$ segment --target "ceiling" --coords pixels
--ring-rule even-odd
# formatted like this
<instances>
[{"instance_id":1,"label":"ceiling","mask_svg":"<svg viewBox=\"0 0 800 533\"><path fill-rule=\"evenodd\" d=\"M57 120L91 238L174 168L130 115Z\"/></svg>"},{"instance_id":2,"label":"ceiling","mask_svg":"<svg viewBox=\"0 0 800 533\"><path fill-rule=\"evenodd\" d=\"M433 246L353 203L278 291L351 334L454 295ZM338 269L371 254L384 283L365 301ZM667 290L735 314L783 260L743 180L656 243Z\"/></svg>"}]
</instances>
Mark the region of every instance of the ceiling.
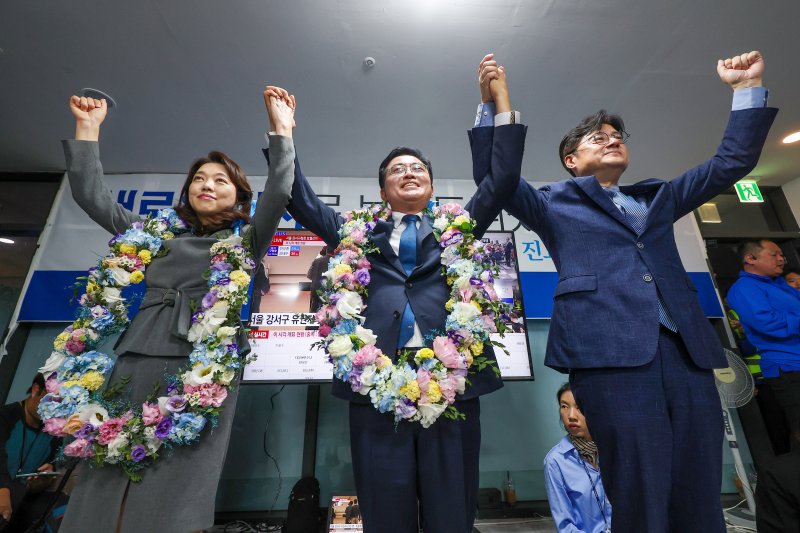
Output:
<instances>
[{"instance_id":1,"label":"ceiling","mask_svg":"<svg viewBox=\"0 0 800 533\"><path fill-rule=\"evenodd\" d=\"M603 107L623 115L630 133L631 164L622 181L632 182L647 177L669 178L709 157L718 143L730 104L730 90L716 78L716 59L758 48L766 58L765 83L771 91L771 104L782 108L754 175L773 186L800 177L800 144L781 146L780 138L800 128L797 24L800 19L799 0L752 1L532 0L297 0L43 1L5 0L0 7L0 172L55 171L65 168L58 140L73 133L67 97L86 86L109 92L118 103L102 128L102 153L106 172L184 172L195 157L211 149L225 150L252 174L266 173L260 150L267 125L261 92L266 83L284 86L298 97L296 143L307 175L375 177L378 162L395 145L418 146L432 159L436 177L469 178L471 166L465 130L471 126L479 96L476 80L477 63L489 51L507 67L512 103L529 126L523 175L538 182L565 178L556 154L559 140L580 118ZM363 66L366 55L377 60L373 69Z\"/></svg>"}]
</instances>

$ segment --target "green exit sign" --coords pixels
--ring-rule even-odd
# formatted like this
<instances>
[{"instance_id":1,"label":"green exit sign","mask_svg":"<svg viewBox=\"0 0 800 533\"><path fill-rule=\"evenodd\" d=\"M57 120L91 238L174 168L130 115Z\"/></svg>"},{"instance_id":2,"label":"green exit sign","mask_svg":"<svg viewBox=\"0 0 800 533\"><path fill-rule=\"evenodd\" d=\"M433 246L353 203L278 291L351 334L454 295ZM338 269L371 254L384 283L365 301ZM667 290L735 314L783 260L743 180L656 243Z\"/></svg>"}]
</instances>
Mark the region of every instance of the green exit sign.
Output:
<instances>
[{"instance_id":1,"label":"green exit sign","mask_svg":"<svg viewBox=\"0 0 800 533\"><path fill-rule=\"evenodd\" d=\"M756 182L752 181L743 181L735 183L735 188L740 202L746 203L765 202Z\"/></svg>"}]
</instances>

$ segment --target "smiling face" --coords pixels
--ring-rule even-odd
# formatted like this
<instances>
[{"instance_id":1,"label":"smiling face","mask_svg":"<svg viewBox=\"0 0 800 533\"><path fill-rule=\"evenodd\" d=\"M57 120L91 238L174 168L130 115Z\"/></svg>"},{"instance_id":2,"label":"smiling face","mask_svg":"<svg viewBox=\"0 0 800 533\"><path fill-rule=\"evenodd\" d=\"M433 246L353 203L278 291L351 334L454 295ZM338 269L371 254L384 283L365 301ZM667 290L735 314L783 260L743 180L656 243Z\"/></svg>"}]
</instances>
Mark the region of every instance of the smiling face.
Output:
<instances>
[{"instance_id":1,"label":"smiling face","mask_svg":"<svg viewBox=\"0 0 800 533\"><path fill-rule=\"evenodd\" d=\"M237 199L237 190L224 166L218 163L206 163L197 170L191 180L188 190L188 202L203 223L207 221L209 216L219 213L234 206Z\"/></svg>"},{"instance_id":2,"label":"smiling face","mask_svg":"<svg viewBox=\"0 0 800 533\"><path fill-rule=\"evenodd\" d=\"M627 145L622 142L619 131L609 124L603 124L599 131L606 134L608 141L602 140L603 136L597 136L597 131L585 135L576 149L572 153L565 155L563 164L577 176L589 176L593 175L604 181L617 182L629 164Z\"/></svg>"},{"instance_id":3,"label":"smiling face","mask_svg":"<svg viewBox=\"0 0 800 533\"><path fill-rule=\"evenodd\" d=\"M578 407L571 391L568 390L562 393L559 401L560 411L560 415L562 423L570 435L574 437L583 438L587 440L592 440L587 427L585 418Z\"/></svg>"},{"instance_id":4,"label":"smiling face","mask_svg":"<svg viewBox=\"0 0 800 533\"><path fill-rule=\"evenodd\" d=\"M400 155L390 160L386 167L386 172L383 186L380 192L382 199L388 203L394 211L414 214L423 210L427 205L433 193L432 181L428 169L420 159L411 155Z\"/></svg>"}]
</instances>

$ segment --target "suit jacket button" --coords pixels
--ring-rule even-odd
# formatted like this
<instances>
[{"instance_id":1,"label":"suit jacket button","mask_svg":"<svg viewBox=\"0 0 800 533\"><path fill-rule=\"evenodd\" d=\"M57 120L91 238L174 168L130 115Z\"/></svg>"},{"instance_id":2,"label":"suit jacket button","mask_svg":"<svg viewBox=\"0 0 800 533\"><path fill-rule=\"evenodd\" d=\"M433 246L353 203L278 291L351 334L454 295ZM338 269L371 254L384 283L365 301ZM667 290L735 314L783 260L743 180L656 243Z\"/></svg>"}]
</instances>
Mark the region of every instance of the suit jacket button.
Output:
<instances>
[{"instance_id":1,"label":"suit jacket button","mask_svg":"<svg viewBox=\"0 0 800 533\"><path fill-rule=\"evenodd\" d=\"M408 281L406 283L405 281L405 286L410 289L411 287L412 289L413 283L409 281Z\"/></svg>"},{"instance_id":2,"label":"suit jacket button","mask_svg":"<svg viewBox=\"0 0 800 533\"><path fill-rule=\"evenodd\" d=\"M644 243L640 242L638 242L637 241L636 246L639 249L643 249L645 247Z\"/></svg>"},{"instance_id":3,"label":"suit jacket button","mask_svg":"<svg viewBox=\"0 0 800 533\"><path fill-rule=\"evenodd\" d=\"M395 311L393 312L393 316L395 319L399 319L400 317L401 316L399 311Z\"/></svg>"},{"instance_id":4,"label":"suit jacket button","mask_svg":"<svg viewBox=\"0 0 800 533\"><path fill-rule=\"evenodd\" d=\"M651 282L653 279L652 275L648 274L644 274L642 278L645 282Z\"/></svg>"}]
</instances>

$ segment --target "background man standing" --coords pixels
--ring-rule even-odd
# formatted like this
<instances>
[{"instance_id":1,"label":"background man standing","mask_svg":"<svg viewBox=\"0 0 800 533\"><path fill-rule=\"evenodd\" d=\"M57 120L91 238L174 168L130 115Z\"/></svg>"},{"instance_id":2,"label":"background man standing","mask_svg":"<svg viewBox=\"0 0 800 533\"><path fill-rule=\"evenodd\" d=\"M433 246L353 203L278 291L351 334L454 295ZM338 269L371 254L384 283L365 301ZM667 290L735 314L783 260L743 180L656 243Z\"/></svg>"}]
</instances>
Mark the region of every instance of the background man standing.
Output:
<instances>
[{"instance_id":1,"label":"background man standing","mask_svg":"<svg viewBox=\"0 0 800 533\"><path fill-rule=\"evenodd\" d=\"M570 374L572 390L600 451L603 481L614 509L613 532L725 532L720 500L723 431L721 408L710 369L727 366L720 342L697 302L696 290L681 264L673 233L674 222L733 185L755 166L777 110L766 108L766 92L761 86L764 61L757 51L718 61L717 72L722 81L734 89L733 111L717 153L709 160L670 181L648 180L622 187L617 185L628 164L627 134L621 117L601 111L583 121L565 136L558 149L564 167L574 178L537 189L522 180L506 205L506 210L536 232L545 244L559 272L550 327L545 365ZM490 161L491 130L472 134L475 179L480 182ZM485 65L480 76L483 81L494 76L494 65Z\"/></svg>"},{"instance_id":2,"label":"background man standing","mask_svg":"<svg viewBox=\"0 0 800 533\"><path fill-rule=\"evenodd\" d=\"M423 530L433 533L471 533L476 513L479 472L480 430L480 396L503 386L490 367L469 377L470 383L463 394L456 397L455 406L467 419L456 421L441 417L426 430L418 423L402 422L396 426L392 415L378 412L370 403L369 398L354 392L349 384L334 378L332 394L348 401L352 461L360 509L365 533L418 533L420 514ZM379 164L380 197L393 209L389 220L376 222L370 240L379 250L369 256L372 267L363 325L378 335L377 346L394 360L398 350L421 347L430 333L444 330L450 289L441 273L441 249L433 234L432 220L424 213L433 195L432 166L419 150L397 147ZM486 167L486 178L465 207L477 222L475 237L480 238L500 212L503 200L512 193L519 178L526 127L513 124L495 127L492 163ZM332 249L337 247L343 218L317 197L295 159L295 180L288 210L295 220L321 237ZM270 154L293 155L291 117L270 116L275 135L270 135ZM512 115L504 77L492 84L492 93L505 117ZM291 100L287 92L269 87L264 96ZM495 359L492 349L487 345L483 355Z\"/></svg>"},{"instance_id":3,"label":"background man standing","mask_svg":"<svg viewBox=\"0 0 800 533\"><path fill-rule=\"evenodd\" d=\"M777 244L768 240L749 240L742 243L738 249L743 268L738 279L730 288L727 296L729 305L735 310L750 342L757 348L761 358L761 370L765 383L770 387L788 422L790 434L800 434L800 291L790 286L782 276L785 263L784 255ZM790 443L795 452L800 446L800 440L793 438Z\"/></svg>"}]
</instances>

